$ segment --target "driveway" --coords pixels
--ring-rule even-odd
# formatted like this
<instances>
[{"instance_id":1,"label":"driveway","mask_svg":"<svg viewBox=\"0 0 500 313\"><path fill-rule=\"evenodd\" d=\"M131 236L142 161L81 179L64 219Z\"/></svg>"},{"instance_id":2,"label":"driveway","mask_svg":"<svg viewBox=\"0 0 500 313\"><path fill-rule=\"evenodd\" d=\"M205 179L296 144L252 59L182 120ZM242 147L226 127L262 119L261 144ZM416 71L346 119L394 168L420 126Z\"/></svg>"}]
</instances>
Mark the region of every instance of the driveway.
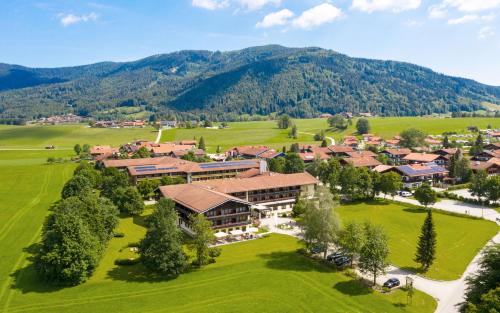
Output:
<instances>
[{"instance_id":1,"label":"driveway","mask_svg":"<svg viewBox=\"0 0 500 313\"><path fill-rule=\"evenodd\" d=\"M482 253L479 253L468 266L460 279L452 281L441 281L425 278L403 270L393 266L389 267L386 274L378 277L377 280L377 284L381 285L388 279L394 277L398 278L400 281L402 286L404 286L406 282L406 277L411 277L415 288L424 292L430 295L436 299L438 303L435 313L459 313L457 305L464 301L464 296L466 287L466 283L465 279L471 274L477 272L478 268L478 262ZM500 232L488 242L487 246L496 243L500 243ZM363 275L362 276L371 281L373 279L369 276Z\"/></svg>"},{"instance_id":2,"label":"driveway","mask_svg":"<svg viewBox=\"0 0 500 313\"><path fill-rule=\"evenodd\" d=\"M478 205L470 204L459 201L458 200L443 199L430 207L437 209L456 213L465 214L477 217L481 217L488 220L496 222L500 225L499 221L500 219L500 214L494 209ZM403 197L399 196L395 196L394 200L401 202L407 203L420 206L419 202L417 200Z\"/></svg>"}]
</instances>

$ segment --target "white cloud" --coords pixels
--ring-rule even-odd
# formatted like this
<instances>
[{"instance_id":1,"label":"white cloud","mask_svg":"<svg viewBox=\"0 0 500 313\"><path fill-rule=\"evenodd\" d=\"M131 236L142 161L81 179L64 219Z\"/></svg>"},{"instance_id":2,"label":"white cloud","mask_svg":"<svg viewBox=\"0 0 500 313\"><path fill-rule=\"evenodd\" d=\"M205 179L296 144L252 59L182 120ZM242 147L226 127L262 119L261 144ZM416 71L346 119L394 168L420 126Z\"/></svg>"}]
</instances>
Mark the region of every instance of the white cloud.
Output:
<instances>
[{"instance_id":1,"label":"white cloud","mask_svg":"<svg viewBox=\"0 0 500 313\"><path fill-rule=\"evenodd\" d=\"M197 7L209 10L214 10L223 8L227 6L228 6L229 2L226 0L192 0L192 6Z\"/></svg>"},{"instance_id":2,"label":"white cloud","mask_svg":"<svg viewBox=\"0 0 500 313\"><path fill-rule=\"evenodd\" d=\"M324 3L305 11L298 17L293 20L293 25L298 28L309 29L319 26L323 24L328 23L340 18L342 15L342 11L338 8L328 3Z\"/></svg>"},{"instance_id":3,"label":"white cloud","mask_svg":"<svg viewBox=\"0 0 500 313\"><path fill-rule=\"evenodd\" d=\"M490 27L489 26L485 26L479 30L478 37L480 39L485 39L489 37L494 36L495 34L494 30Z\"/></svg>"},{"instance_id":4,"label":"white cloud","mask_svg":"<svg viewBox=\"0 0 500 313\"><path fill-rule=\"evenodd\" d=\"M366 12L371 13L375 11L386 11L399 12L409 10L416 9L421 5L421 0L352 0L352 4L351 8Z\"/></svg>"},{"instance_id":5,"label":"white cloud","mask_svg":"<svg viewBox=\"0 0 500 313\"><path fill-rule=\"evenodd\" d=\"M289 20L291 18L295 15L293 12L287 9L283 9L283 10L276 12L271 13L265 16L262 21L258 22L256 25L257 28L267 28L280 25L285 25Z\"/></svg>"},{"instance_id":6,"label":"white cloud","mask_svg":"<svg viewBox=\"0 0 500 313\"><path fill-rule=\"evenodd\" d=\"M428 10L429 16L430 18L437 19L446 17L448 13L446 6L445 6L441 4L439 5L434 5L430 6Z\"/></svg>"},{"instance_id":7,"label":"white cloud","mask_svg":"<svg viewBox=\"0 0 500 313\"><path fill-rule=\"evenodd\" d=\"M404 24L405 26L410 27L419 27L423 25L424 24L420 21L412 20L407 20Z\"/></svg>"},{"instance_id":8,"label":"white cloud","mask_svg":"<svg viewBox=\"0 0 500 313\"><path fill-rule=\"evenodd\" d=\"M462 12L477 12L494 9L500 7L500 0L443 0L442 6L454 8Z\"/></svg>"},{"instance_id":9,"label":"white cloud","mask_svg":"<svg viewBox=\"0 0 500 313\"><path fill-rule=\"evenodd\" d=\"M274 4L272 5L278 6L281 4L281 0L238 0L239 4L244 8L251 11L260 9L261 8L269 4Z\"/></svg>"},{"instance_id":10,"label":"white cloud","mask_svg":"<svg viewBox=\"0 0 500 313\"><path fill-rule=\"evenodd\" d=\"M492 14L486 15L481 16L476 14L468 14L468 15L461 16L463 17L448 20L448 24L451 25L465 24L468 23L478 21L488 22L493 20L496 17Z\"/></svg>"},{"instance_id":11,"label":"white cloud","mask_svg":"<svg viewBox=\"0 0 500 313\"><path fill-rule=\"evenodd\" d=\"M63 26L67 26L78 23L83 22L96 21L98 17L97 13L92 12L86 15L82 15L66 14L62 13L58 15L60 21Z\"/></svg>"}]
</instances>

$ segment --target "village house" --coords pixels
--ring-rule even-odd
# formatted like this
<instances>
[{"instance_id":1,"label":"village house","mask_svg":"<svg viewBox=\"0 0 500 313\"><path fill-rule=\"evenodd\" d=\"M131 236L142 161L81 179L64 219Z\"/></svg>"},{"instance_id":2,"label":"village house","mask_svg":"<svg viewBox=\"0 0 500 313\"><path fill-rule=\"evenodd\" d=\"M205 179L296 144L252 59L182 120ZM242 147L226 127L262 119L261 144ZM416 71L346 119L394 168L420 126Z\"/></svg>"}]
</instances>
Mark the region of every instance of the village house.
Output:
<instances>
[{"instance_id":1,"label":"village house","mask_svg":"<svg viewBox=\"0 0 500 313\"><path fill-rule=\"evenodd\" d=\"M477 161L487 161L493 158L500 158L500 150L494 151L496 150L483 150L483 151L473 156L472 160Z\"/></svg>"},{"instance_id":2,"label":"village house","mask_svg":"<svg viewBox=\"0 0 500 313\"><path fill-rule=\"evenodd\" d=\"M262 154L268 151L270 148L266 146L241 146L239 147L234 147L226 151L226 155L235 158L237 157L249 159L253 159L257 158Z\"/></svg>"},{"instance_id":3,"label":"village house","mask_svg":"<svg viewBox=\"0 0 500 313\"><path fill-rule=\"evenodd\" d=\"M473 172L476 172L482 170L486 171L488 175L500 175L500 158L492 158L486 161L473 161L470 163L470 167Z\"/></svg>"},{"instance_id":4,"label":"village house","mask_svg":"<svg viewBox=\"0 0 500 313\"><path fill-rule=\"evenodd\" d=\"M432 184L436 182L440 182L444 180L447 176L449 172L444 168L434 163L430 162L431 163L423 163L417 164L403 165L386 168L380 171L382 173L393 171L401 175L403 183L403 187L408 188L415 188L419 186L424 183Z\"/></svg>"},{"instance_id":5,"label":"village house","mask_svg":"<svg viewBox=\"0 0 500 313\"><path fill-rule=\"evenodd\" d=\"M411 153L403 157L403 161L410 164L423 164L433 162L439 165L444 165L444 166L448 165L449 159L446 157L438 154L426 153Z\"/></svg>"},{"instance_id":6,"label":"village house","mask_svg":"<svg viewBox=\"0 0 500 313\"><path fill-rule=\"evenodd\" d=\"M345 136L343 140L343 145L348 146L353 148L357 148L359 144L358 139L354 136Z\"/></svg>"},{"instance_id":7,"label":"village house","mask_svg":"<svg viewBox=\"0 0 500 313\"><path fill-rule=\"evenodd\" d=\"M399 165L406 162L406 161L402 159L411 153L412 153L410 149L406 148L402 148L392 149L389 148L382 151L381 150L381 154L383 154L387 156L391 162L391 163L395 165Z\"/></svg>"}]
</instances>

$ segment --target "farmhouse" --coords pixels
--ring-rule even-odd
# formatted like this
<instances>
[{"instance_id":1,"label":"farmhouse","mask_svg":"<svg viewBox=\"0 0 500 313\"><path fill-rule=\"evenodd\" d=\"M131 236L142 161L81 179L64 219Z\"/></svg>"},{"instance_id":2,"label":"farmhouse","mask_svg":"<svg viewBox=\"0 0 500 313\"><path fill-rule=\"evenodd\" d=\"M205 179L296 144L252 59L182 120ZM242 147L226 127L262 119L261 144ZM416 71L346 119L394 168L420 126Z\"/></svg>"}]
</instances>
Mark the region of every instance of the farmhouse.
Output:
<instances>
[{"instance_id":1,"label":"farmhouse","mask_svg":"<svg viewBox=\"0 0 500 313\"><path fill-rule=\"evenodd\" d=\"M171 157L126 159L118 160L103 160L102 165L107 168L112 167L127 171L131 177L134 183L146 179L159 179L164 176L174 176L183 177L188 182L203 180L227 178L235 177L239 173L246 171L253 168L260 169L264 172L267 167L265 161L253 160L230 161L224 162L197 163Z\"/></svg>"},{"instance_id":2,"label":"farmhouse","mask_svg":"<svg viewBox=\"0 0 500 313\"><path fill-rule=\"evenodd\" d=\"M500 158L500 150L497 151L493 150L485 150L473 156L472 160L479 161L487 161L493 158Z\"/></svg>"},{"instance_id":3,"label":"farmhouse","mask_svg":"<svg viewBox=\"0 0 500 313\"><path fill-rule=\"evenodd\" d=\"M441 157L441 156L437 154L423 153L411 153L403 157L403 161L410 164L422 164L436 161L437 159Z\"/></svg>"},{"instance_id":4,"label":"farmhouse","mask_svg":"<svg viewBox=\"0 0 500 313\"><path fill-rule=\"evenodd\" d=\"M90 149L90 154L94 160L103 160L107 158L109 158L118 154L120 149L116 148L112 148L111 146L95 146Z\"/></svg>"},{"instance_id":5,"label":"farmhouse","mask_svg":"<svg viewBox=\"0 0 500 313\"><path fill-rule=\"evenodd\" d=\"M208 181L198 181L191 184L164 186L159 188L161 195L174 201L185 226L189 214L202 213L212 220L214 228L243 228L250 223L250 205L259 216L273 212L290 212L298 196L305 197L312 197L318 181L308 173L284 174L265 172L255 176L246 178L242 177L238 178L212 180Z\"/></svg>"}]
</instances>

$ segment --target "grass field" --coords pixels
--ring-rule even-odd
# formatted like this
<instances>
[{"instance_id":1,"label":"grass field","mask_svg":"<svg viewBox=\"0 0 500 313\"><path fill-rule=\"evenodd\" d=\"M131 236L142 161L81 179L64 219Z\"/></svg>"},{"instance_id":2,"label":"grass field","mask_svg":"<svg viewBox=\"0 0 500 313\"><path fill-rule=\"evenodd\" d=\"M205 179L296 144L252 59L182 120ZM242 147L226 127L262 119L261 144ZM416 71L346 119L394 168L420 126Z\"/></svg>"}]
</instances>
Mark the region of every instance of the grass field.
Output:
<instances>
[{"instance_id":1,"label":"grass field","mask_svg":"<svg viewBox=\"0 0 500 313\"><path fill-rule=\"evenodd\" d=\"M297 139L288 138L288 131L277 129L275 121L229 123L230 127L226 129L206 129L202 128L190 129L171 129L163 132L162 141L171 141L204 137L209 151L214 151L219 144L224 150L233 146L246 145L254 145L263 144L278 148L294 142L313 143L313 135L323 129L327 129L327 119L302 119L295 121L300 133ZM413 127L421 129L429 134L441 134L446 131L466 132L466 127L474 125L484 129L489 125L500 128L500 119L490 118L458 118L454 119L448 118L402 117L394 118L371 118L370 123L372 128L371 132L388 139L404 130ZM327 131L327 135L337 140L346 135L351 135L355 133L354 124L342 132Z\"/></svg>"},{"instance_id":2,"label":"grass field","mask_svg":"<svg viewBox=\"0 0 500 313\"><path fill-rule=\"evenodd\" d=\"M469 263L478 252L499 230L498 226L492 222L476 219L454 216L439 212L435 212L433 216L436 227L437 238L436 261L425 275L434 279L451 280L459 278ZM390 253L390 261L398 266L414 271L419 271L419 265L413 261L416 249L417 240L426 215L425 211L413 207L409 205L378 201L367 203L360 203L340 206L336 209L342 220L370 221L383 226L389 237Z\"/></svg>"},{"instance_id":3,"label":"grass field","mask_svg":"<svg viewBox=\"0 0 500 313\"><path fill-rule=\"evenodd\" d=\"M72 149L75 143L97 145L118 145L129 142L134 139L155 140L157 133L152 127L142 128L128 128L122 129L100 128L90 128L83 124L76 125L33 126L12 126L0 125L0 149L42 149L48 145L55 145L57 149Z\"/></svg>"},{"instance_id":4,"label":"grass field","mask_svg":"<svg viewBox=\"0 0 500 313\"><path fill-rule=\"evenodd\" d=\"M38 240L38 236L41 230L43 220L47 213L50 204L58 199L62 186L66 180L70 178L75 165L70 163L64 164L44 165L47 156L57 154L61 156L61 152L50 151L32 152L26 154L22 152L0 151L0 222L0 278L0 312L12 299L13 292L10 288L11 279L10 275L26 265L26 253L25 249Z\"/></svg>"},{"instance_id":5,"label":"grass field","mask_svg":"<svg viewBox=\"0 0 500 313\"><path fill-rule=\"evenodd\" d=\"M41 149L47 145L54 145L59 149L70 149L77 143L118 145L135 139L154 140L157 136L153 128L135 129L94 129L81 125L27 126L12 126L0 125L0 149ZM208 151L214 152L219 144L224 149L240 145L268 145L280 149L284 145L288 145L294 142L313 143L313 135L323 129L327 129L327 119L303 119L295 121L299 130L299 137L295 139L288 138L288 130L281 130L276 127L275 121L229 123L231 128L225 129L207 129L203 128L191 129L172 129L163 131L162 141L171 141L204 137L207 144ZM405 117L391 118L370 118L372 132L385 138L390 138L407 128L414 127L421 129L429 134L440 134L446 131L465 132L467 127L473 125L484 128L488 125L500 128L500 119L490 118L459 118L455 119L431 117ZM354 134L355 130L354 125L341 132L328 131L327 135L338 140L344 136Z\"/></svg>"}]
</instances>

